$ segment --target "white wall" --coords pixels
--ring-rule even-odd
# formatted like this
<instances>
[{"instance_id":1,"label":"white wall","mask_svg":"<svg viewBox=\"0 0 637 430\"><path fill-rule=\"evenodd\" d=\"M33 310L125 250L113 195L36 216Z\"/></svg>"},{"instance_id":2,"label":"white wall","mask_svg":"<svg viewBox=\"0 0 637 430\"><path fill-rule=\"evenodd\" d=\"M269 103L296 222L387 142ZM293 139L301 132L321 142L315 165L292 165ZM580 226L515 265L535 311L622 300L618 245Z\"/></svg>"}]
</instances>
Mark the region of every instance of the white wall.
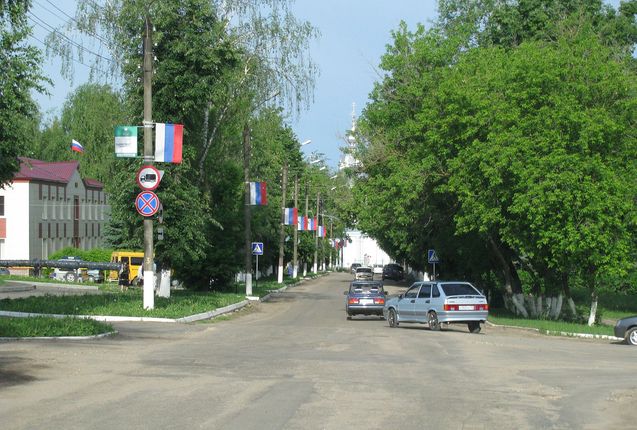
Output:
<instances>
[{"instance_id":1,"label":"white wall","mask_svg":"<svg viewBox=\"0 0 637 430\"><path fill-rule=\"evenodd\" d=\"M351 266L352 263L360 263L364 265L383 264L388 264L393 260L380 248L376 241L368 236L364 235L359 230L350 230L345 233L351 238L352 242L347 244L343 249L343 267L347 268Z\"/></svg>"},{"instance_id":2,"label":"white wall","mask_svg":"<svg viewBox=\"0 0 637 430\"><path fill-rule=\"evenodd\" d=\"M0 190L0 195L5 195L5 207L6 229L7 236L4 244L3 259L29 259L29 221L30 217L29 208L29 183L25 182L19 182L6 185L4 190Z\"/></svg>"}]
</instances>

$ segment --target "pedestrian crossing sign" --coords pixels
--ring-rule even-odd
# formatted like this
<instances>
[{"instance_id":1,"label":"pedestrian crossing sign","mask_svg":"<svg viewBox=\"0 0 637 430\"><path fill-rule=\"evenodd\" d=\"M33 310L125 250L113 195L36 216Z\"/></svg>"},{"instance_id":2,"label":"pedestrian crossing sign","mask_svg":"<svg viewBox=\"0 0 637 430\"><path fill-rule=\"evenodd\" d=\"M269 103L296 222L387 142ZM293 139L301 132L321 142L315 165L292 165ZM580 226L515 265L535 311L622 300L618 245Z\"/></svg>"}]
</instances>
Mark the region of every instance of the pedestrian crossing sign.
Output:
<instances>
[{"instance_id":1,"label":"pedestrian crossing sign","mask_svg":"<svg viewBox=\"0 0 637 430\"><path fill-rule=\"evenodd\" d=\"M428 263L439 263L440 261L435 250L433 249L429 249L428 252Z\"/></svg>"},{"instance_id":2,"label":"pedestrian crossing sign","mask_svg":"<svg viewBox=\"0 0 637 430\"><path fill-rule=\"evenodd\" d=\"M263 243L261 242L252 242L252 254L255 255L262 255L263 253Z\"/></svg>"}]
</instances>

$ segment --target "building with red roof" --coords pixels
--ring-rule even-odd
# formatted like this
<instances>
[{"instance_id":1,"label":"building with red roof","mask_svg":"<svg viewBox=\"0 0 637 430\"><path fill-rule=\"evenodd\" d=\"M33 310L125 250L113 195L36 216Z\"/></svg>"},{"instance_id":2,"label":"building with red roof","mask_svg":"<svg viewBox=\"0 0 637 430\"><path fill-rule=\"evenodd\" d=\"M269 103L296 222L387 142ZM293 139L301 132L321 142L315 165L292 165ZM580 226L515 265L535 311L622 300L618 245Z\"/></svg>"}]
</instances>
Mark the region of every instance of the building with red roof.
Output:
<instances>
[{"instance_id":1,"label":"building with red roof","mask_svg":"<svg viewBox=\"0 0 637 430\"><path fill-rule=\"evenodd\" d=\"M110 209L102 183L93 179L81 178L78 161L47 162L20 156L20 169L11 183L0 190L0 259L47 259L49 255L65 247L71 246L82 249L89 249L104 246L103 235L105 225L108 221Z\"/></svg>"}]
</instances>

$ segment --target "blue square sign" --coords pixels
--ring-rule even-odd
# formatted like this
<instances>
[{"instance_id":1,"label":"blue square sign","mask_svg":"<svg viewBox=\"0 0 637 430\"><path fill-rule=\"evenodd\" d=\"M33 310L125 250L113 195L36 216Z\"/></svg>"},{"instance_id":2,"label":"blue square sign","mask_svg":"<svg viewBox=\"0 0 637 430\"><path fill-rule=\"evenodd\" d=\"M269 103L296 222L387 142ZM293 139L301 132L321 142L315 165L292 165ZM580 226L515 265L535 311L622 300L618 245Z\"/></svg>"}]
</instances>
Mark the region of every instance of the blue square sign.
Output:
<instances>
[{"instance_id":1,"label":"blue square sign","mask_svg":"<svg viewBox=\"0 0 637 430\"><path fill-rule=\"evenodd\" d=\"M252 254L255 255L262 255L264 247L262 242L252 242Z\"/></svg>"}]
</instances>

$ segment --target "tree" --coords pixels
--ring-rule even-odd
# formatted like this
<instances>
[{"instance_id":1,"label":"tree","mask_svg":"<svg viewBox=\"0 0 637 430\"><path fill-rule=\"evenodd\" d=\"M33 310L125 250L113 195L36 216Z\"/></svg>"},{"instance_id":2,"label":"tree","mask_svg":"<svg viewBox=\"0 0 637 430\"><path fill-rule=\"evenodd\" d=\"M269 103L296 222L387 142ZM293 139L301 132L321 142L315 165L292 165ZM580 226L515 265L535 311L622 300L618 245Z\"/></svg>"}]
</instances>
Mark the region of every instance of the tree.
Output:
<instances>
[{"instance_id":1,"label":"tree","mask_svg":"<svg viewBox=\"0 0 637 430\"><path fill-rule=\"evenodd\" d=\"M46 92L45 85L50 82L41 72L42 57L40 51L34 47L27 44L25 39L31 34L26 15L32 3L27 0L18 0L0 3L0 67L0 188L12 180L19 167L18 155L26 155L27 145L34 140L38 110L37 106L31 96L31 91Z\"/></svg>"},{"instance_id":2,"label":"tree","mask_svg":"<svg viewBox=\"0 0 637 430\"><path fill-rule=\"evenodd\" d=\"M125 123L126 117L121 97L107 85L90 83L78 87L66 100L60 119L54 118L51 123L44 128L34 149L35 157L49 161L57 161L75 159L80 159L82 174L110 185L114 174L113 167L115 159L114 155L113 132L116 125ZM84 148L84 153L79 155L69 150L71 139L77 140Z\"/></svg>"}]
</instances>

